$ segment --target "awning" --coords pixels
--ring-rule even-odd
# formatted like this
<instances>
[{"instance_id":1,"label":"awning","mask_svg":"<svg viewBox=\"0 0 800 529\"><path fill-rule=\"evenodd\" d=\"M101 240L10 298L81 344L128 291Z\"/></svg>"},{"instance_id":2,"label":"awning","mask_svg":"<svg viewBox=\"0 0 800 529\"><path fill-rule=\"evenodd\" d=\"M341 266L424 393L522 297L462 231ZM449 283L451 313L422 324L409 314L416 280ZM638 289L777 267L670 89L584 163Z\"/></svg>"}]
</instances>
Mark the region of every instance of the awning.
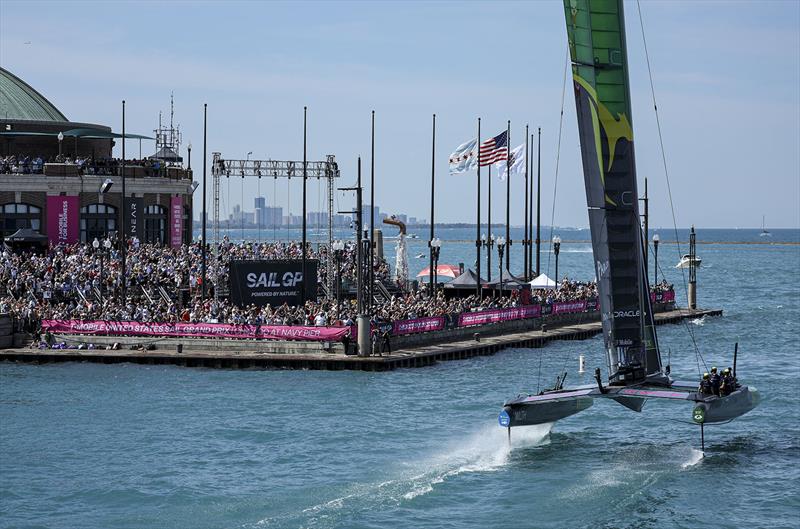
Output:
<instances>
[{"instance_id":1,"label":"awning","mask_svg":"<svg viewBox=\"0 0 800 529\"><path fill-rule=\"evenodd\" d=\"M89 139L111 139L122 138L121 134L96 129L82 128L72 129L61 132L66 137L75 137ZM59 132L42 132L20 131L5 131L0 133L0 136L42 136L57 137ZM125 133L125 139L138 139L153 140L154 138L144 135Z\"/></svg>"},{"instance_id":2,"label":"awning","mask_svg":"<svg viewBox=\"0 0 800 529\"><path fill-rule=\"evenodd\" d=\"M436 274L438 278L448 277L449 278L457 278L460 274L460 267L456 265L444 264L439 264L436 268ZM420 278L430 278L431 272L430 267L426 267L415 277Z\"/></svg>"},{"instance_id":3,"label":"awning","mask_svg":"<svg viewBox=\"0 0 800 529\"><path fill-rule=\"evenodd\" d=\"M17 242L44 243L49 240L47 236L29 228L22 228L10 235L5 237L5 241L10 243Z\"/></svg>"},{"instance_id":4,"label":"awning","mask_svg":"<svg viewBox=\"0 0 800 529\"><path fill-rule=\"evenodd\" d=\"M529 283L533 289L556 289L556 282L544 274L541 274Z\"/></svg>"},{"instance_id":5,"label":"awning","mask_svg":"<svg viewBox=\"0 0 800 529\"><path fill-rule=\"evenodd\" d=\"M473 290L477 288L479 280L482 287L485 286L486 282L478 277L476 273L470 269L468 269L463 273L445 285L445 288L456 289L468 289Z\"/></svg>"}]
</instances>

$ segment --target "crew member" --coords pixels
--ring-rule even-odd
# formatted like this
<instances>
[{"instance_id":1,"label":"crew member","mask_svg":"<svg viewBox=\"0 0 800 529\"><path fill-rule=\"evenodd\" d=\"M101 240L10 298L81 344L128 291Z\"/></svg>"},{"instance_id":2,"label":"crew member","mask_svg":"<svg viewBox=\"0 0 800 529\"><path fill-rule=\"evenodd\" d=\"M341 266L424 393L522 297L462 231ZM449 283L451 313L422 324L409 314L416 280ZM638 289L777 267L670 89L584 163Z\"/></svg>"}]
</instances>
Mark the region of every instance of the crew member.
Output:
<instances>
[{"instance_id":1,"label":"crew member","mask_svg":"<svg viewBox=\"0 0 800 529\"><path fill-rule=\"evenodd\" d=\"M718 373L717 366L712 366L710 376L710 381L713 395L720 396L720 391L721 379Z\"/></svg>"},{"instance_id":2,"label":"crew member","mask_svg":"<svg viewBox=\"0 0 800 529\"><path fill-rule=\"evenodd\" d=\"M698 388L698 392L703 395L712 395L713 393L709 373L705 372Z\"/></svg>"},{"instance_id":3,"label":"crew member","mask_svg":"<svg viewBox=\"0 0 800 529\"><path fill-rule=\"evenodd\" d=\"M734 378L729 368L726 368L723 372L722 378L721 389L721 395L724 396L730 395L735 389L736 383Z\"/></svg>"}]
</instances>

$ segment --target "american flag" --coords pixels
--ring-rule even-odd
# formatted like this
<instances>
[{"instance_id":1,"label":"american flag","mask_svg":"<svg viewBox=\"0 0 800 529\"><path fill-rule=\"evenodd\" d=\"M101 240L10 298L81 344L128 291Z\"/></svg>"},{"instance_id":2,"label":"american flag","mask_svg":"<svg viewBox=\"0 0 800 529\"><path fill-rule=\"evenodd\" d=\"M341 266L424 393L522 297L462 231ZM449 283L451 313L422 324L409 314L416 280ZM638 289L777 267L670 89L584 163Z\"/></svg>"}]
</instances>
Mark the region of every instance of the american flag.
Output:
<instances>
[{"instance_id":1,"label":"american flag","mask_svg":"<svg viewBox=\"0 0 800 529\"><path fill-rule=\"evenodd\" d=\"M480 166L490 165L499 161L508 159L508 136L507 131L503 131L502 133L481 143L480 148Z\"/></svg>"}]
</instances>

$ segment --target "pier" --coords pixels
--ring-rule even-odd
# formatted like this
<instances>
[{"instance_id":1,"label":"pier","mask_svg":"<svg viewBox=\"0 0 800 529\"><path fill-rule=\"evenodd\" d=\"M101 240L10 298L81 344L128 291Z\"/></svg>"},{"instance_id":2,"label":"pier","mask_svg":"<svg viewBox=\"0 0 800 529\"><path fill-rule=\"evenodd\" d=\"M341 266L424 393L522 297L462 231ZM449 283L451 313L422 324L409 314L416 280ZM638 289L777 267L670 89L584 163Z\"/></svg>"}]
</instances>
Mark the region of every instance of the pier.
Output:
<instances>
[{"instance_id":1,"label":"pier","mask_svg":"<svg viewBox=\"0 0 800 529\"><path fill-rule=\"evenodd\" d=\"M307 347L305 342L297 342L294 352L281 352L257 351L256 342L244 340L199 340L207 346L197 345L187 348L179 347L188 340L172 339L160 341L156 350L133 350L124 348L142 342L141 338L83 336L83 340L98 344L116 342L124 347L117 350L103 349L0 349L0 360L41 364L54 362L133 363L149 365L173 365L225 369L269 368L281 369L389 371L399 368L413 368L430 366L442 361L462 360L478 356L488 356L507 348L539 348L554 340L584 340L602 332L600 321L579 322L541 328L540 320L528 320L526 329L487 335L485 327L476 327L469 338L462 337L451 341L436 341L434 336L429 336L429 343L409 344L382 356L345 355L340 349L330 346L326 349ZM657 326L705 316L722 316L722 309L676 309L655 314Z\"/></svg>"}]
</instances>

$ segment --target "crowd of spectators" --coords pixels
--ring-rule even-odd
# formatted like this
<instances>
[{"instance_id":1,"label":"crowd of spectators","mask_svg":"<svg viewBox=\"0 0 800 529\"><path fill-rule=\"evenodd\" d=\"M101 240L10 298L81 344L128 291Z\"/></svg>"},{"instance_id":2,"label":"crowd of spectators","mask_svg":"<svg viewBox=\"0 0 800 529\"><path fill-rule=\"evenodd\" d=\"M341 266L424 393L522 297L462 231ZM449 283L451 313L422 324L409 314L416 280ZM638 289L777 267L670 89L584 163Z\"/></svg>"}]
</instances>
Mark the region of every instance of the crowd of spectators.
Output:
<instances>
[{"instance_id":1,"label":"crowd of spectators","mask_svg":"<svg viewBox=\"0 0 800 529\"><path fill-rule=\"evenodd\" d=\"M9 155L0 157L0 174L43 174L45 163L58 163L77 166L79 174L86 175L114 176L120 174L121 170L122 160L117 158L96 158L89 156L56 155L50 158L44 158L39 155ZM130 159L125 161L127 167L142 167L146 176L158 176L165 165L163 161L155 159L143 158L145 159Z\"/></svg>"},{"instance_id":2,"label":"crowd of spectators","mask_svg":"<svg viewBox=\"0 0 800 529\"><path fill-rule=\"evenodd\" d=\"M128 247L126 261L126 298L122 298L121 260L118 249L112 248L108 254L102 254L89 244L64 245L50 248L45 255L0 250L0 313L10 312L31 331L41 319L107 320L112 321L218 323L274 325L351 325L357 315L354 299L311 301L297 306L236 307L224 296L201 297L201 246L196 243L175 248L141 243L134 239ZM449 297L441 289L432 297L426 288L415 291L400 290L385 301L374 306L373 317L381 322L516 306L521 300L515 291L506 296L485 296ZM227 285L229 264L233 260L271 260L300 259L302 255L301 243L234 243L226 239L218 247L219 262L209 251L206 277L211 282L219 272L220 286ZM590 299L597 296L596 283L564 279L557 290L533 291L530 301L544 303ZM356 282L355 247L349 243L339 256L339 267L343 283ZM308 245L306 258L319 259L318 282L324 284L329 274L325 247L315 251ZM383 259L375 259L375 277L389 281L389 266ZM663 281L656 286L656 291L666 291L672 286ZM213 292L214 285L209 283L207 293ZM181 290L187 293L183 300L178 294Z\"/></svg>"}]
</instances>

